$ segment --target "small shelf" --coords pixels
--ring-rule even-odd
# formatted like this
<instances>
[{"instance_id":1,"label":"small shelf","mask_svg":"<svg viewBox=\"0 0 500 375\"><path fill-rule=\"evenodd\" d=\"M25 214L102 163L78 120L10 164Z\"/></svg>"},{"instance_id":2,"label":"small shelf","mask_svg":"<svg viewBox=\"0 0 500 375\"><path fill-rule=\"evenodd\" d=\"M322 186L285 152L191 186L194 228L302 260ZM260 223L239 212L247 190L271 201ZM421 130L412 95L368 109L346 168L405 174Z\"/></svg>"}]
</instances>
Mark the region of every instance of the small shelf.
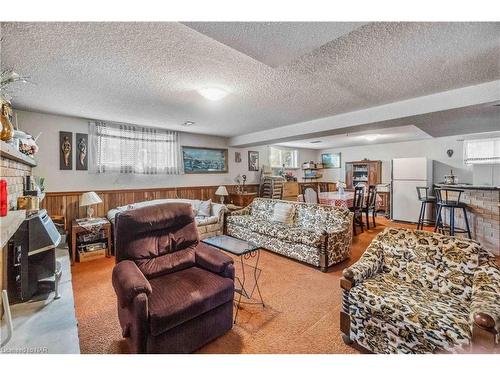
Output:
<instances>
[{"instance_id":1,"label":"small shelf","mask_svg":"<svg viewBox=\"0 0 500 375\"><path fill-rule=\"evenodd\" d=\"M37 164L35 159L26 155L22 153L18 150L12 145L6 142L0 141L0 156L21 163L31 166L31 167L35 167Z\"/></svg>"}]
</instances>

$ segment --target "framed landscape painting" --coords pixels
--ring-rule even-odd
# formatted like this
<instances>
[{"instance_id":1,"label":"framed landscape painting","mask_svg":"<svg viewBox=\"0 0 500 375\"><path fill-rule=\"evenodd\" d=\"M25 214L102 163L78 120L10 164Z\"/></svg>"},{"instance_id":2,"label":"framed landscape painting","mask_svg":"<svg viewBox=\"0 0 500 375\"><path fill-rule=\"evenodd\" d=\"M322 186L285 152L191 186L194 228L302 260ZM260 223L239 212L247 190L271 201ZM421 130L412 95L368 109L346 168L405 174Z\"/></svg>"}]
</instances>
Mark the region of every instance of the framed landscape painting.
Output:
<instances>
[{"instance_id":1,"label":"framed landscape painting","mask_svg":"<svg viewBox=\"0 0 500 375\"><path fill-rule=\"evenodd\" d=\"M209 173L228 173L228 149L206 148L183 146L182 151L183 157L184 171L186 174Z\"/></svg>"},{"instance_id":2,"label":"framed landscape painting","mask_svg":"<svg viewBox=\"0 0 500 375\"><path fill-rule=\"evenodd\" d=\"M327 169L330 168L340 168L341 166L341 153L325 153L327 154L321 154L323 167Z\"/></svg>"}]
</instances>

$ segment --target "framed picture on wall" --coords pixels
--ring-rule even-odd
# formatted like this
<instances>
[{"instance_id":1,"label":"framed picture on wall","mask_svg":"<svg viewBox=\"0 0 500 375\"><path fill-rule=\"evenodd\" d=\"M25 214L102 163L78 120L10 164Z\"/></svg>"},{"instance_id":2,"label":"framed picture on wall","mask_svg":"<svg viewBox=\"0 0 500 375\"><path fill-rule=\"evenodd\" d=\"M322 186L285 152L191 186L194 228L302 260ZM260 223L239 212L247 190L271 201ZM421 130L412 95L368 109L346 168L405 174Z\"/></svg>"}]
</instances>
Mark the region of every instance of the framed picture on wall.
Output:
<instances>
[{"instance_id":1,"label":"framed picture on wall","mask_svg":"<svg viewBox=\"0 0 500 375\"><path fill-rule=\"evenodd\" d=\"M76 133L76 150L75 154L76 154L75 162L76 170L88 170L88 134Z\"/></svg>"},{"instance_id":2,"label":"framed picture on wall","mask_svg":"<svg viewBox=\"0 0 500 375\"><path fill-rule=\"evenodd\" d=\"M341 166L341 154L340 152L338 153L326 153L321 155L321 159L323 166L325 169L334 168L340 168Z\"/></svg>"},{"instance_id":3,"label":"framed picture on wall","mask_svg":"<svg viewBox=\"0 0 500 375\"><path fill-rule=\"evenodd\" d=\"M73 141L72 132L68 132L60 131L59 134L59 142L60 166L60 170L72 170Z\"/></svg>"},{"instance_id":4,"label":"framed picture on wall","mask_svg":"<svg viewBox=\"0 0 500 375\"><path fill-rule=\"evenodd\" d=\"M248 151L248 170L251 171L259 171L260 166L259 165L259 152L257 151Z\"/></svg>"},{"instance_id":5,"label":"framed picture on wall","mask_svg":"<svg viewBox=\"0 0 500 375\"><path fill-rule=\"evenodd\" d=\"M228 149L207 148L184 146L183 145L182 150L184 169L185 174L211 173L228 173Z\"/></svg>"},{"instance_id":6,"label":"framed picture on wall","mask_svg":"<svg viewBox=\"0 0 500 375\"><path fill-rule=\"evenodd\" d=\"M241 163L242 159L241 156L241 152L235 152L235 163Z\"/></svg>"}]
</instances>

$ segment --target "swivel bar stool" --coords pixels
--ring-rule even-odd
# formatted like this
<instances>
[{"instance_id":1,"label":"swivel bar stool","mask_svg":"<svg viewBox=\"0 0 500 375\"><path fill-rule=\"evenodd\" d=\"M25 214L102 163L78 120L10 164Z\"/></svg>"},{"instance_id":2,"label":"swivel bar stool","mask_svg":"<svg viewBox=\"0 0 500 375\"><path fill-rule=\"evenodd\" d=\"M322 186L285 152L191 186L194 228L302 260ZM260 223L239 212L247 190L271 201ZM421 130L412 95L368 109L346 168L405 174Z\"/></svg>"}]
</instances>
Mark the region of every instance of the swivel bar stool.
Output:
<instances>
[{"instance_id":1,"label":"swivel bar stool","mask_svg":"<svg viewBox=\"0 0 500 375\"><path fill-rule=\"evenodd\" d=\"M429 191L429 187L426 186L422 187L416 187L418 199L421 203L421 207L419 217L417 224L417 229L423 230L424 225L434 225L435 223L434 221L430 221L425 219L425 213L427 204L436 204L436 197L428 195ZM437 204L435 210L437 213Z\"/></svg>"},{"instance_id":2,"label":"swivel bar stool","mask_svg":"<svg viewBox=\"0 0 500 375\"><path fill-rule=\"evenodd\" d=\"M439 229L444 233L447 229L452 237L457 233L467 233L469 239L472 239L467 216L466 204L460 201L463 190L447 188L435 188L436 197L438 209L434 233ZM463 212L466 229L456 228L455 225L455 209L462 209ZM445 226L443 223L442 214L443 208L449 208L449 226Z\"/></svg>"}]
</instances>

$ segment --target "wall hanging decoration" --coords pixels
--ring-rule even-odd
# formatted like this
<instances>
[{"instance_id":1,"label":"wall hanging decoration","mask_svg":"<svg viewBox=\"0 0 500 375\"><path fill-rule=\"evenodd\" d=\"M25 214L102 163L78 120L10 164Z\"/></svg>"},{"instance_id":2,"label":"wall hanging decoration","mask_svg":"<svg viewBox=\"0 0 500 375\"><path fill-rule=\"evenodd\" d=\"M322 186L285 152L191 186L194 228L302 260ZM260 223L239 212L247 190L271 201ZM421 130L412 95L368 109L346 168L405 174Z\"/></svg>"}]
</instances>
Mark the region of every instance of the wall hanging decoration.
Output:
<instances>
[{"instance_id":1,"label":"wall hanging decoration","mask_svg":"<svg viewBox=\"0 0 500 375\"><path fill-rule=\"evenodd\" d=\"M248 170L251 171L259 171L259 152L257 151L248 151Z\"/></svg>"},{"instance_id":2,"label":"wall hanging decoration","mask_svg":"<svg viewBox=\"0 0 500 375\"><path fill-rule=\"evenodd\" d=\"M60 144L59 142L60 164L60 170L72 170L72 157L73 147L72 132L67 132L59 131L59 138Z\"/></svg>"},{"instance_id":3,"label":"wall hanging decoration","mask_svg":"<svg viewBox=\"0 0 500 375\"><path fill-rule=\"evenodd\" d=\"M330 168L340 168L341 166L341 153L327 153L321 155L321 161L323 165L323 168L329 169Z\"/></svg>"},{"instance_id":4,"label":"wall hanging decoration","mask_svg":"<svg viewBox=\"0 0 500 375\"><path fill-rule=\"evenodd\" d=\"M228 173L228 149L207 148L184 146L182 148L184 171L186 174L209 173Z\"/></svg>"},{"instance_id":5,"label":"wall hanging decoration","mask_svg":"<svg viewBox=\"0 0 500 375\"><path fill-rule=\"evenodd\" d=\"M235 152L235 163L241 163L242 159L241 158L241 152Z\"/></svg>"},{"instance_id":6,"label":"wall hanging decoration","mask_svg":"<svg viewBox=\"0 0 500 375\"><path fill-rule=\"evenodd\" d=\"M76 170L88 170L88 134L76 133Z\"/></svg>"},{"instance_id":7,"label":"wall hanging decoration","mask_svg":"<svg viewBox=\"0 0 500 375\"><path fill-rule=\"evenodd\" d=\"M448 149L446 152L448 156L449 157L451 158L454 152L454 150L452 149Z\"/></svg>"}]
</instances>

